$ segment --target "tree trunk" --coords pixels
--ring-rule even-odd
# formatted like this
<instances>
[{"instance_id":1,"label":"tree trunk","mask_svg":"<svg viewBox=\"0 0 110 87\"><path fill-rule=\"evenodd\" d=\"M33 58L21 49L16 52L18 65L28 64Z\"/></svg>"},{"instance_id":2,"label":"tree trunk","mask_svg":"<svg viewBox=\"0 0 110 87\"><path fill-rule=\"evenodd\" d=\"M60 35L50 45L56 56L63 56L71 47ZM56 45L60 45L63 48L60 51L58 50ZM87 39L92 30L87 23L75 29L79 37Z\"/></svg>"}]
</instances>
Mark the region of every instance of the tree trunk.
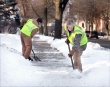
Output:
<instances>
[{"instance_id":1,"label":"tree trunk","mask_svg":"<svg viewBox=\"0 0 110 87\"><path fill-rule=\"evenodd\" d=\"M48 22L47 19L47 7L45 7L44 12L44 19L45 17L44 26L44 35L46 35L47 37L48 33L47 22Z\"/></svg>"},{"instance_id":2,"label":"tree trunk","mask_svg":"<svg viewBox=\"0 0 110 87\"><path fill-rule=\"evenodd\" d=\"M61 24L62 26L62 21L61 20L57 20L56 18L55 25L55 34L54 39L57 38L57 39L61 39L62 28Z\"/></svg>"},{"instance_id":3,"label":"tree trunk","mask_svg":"<svg viewBox=\"0 0 110 87\"><path fill-rule=\"evenodd\" d=\"M31 1L29 0L27 0L28 2L31 6L37 17L40 17L38 13L36 11L31 3Z\"/></svg>"},{"instance_id":4,"label":"tree trunk","mask_svg":"<svg viewBox=\"0 0 110 87\"><path fill-rule=\"evenodd\" d=\"M55 6L55 11L56 9L55 14L55 34L54 39L57 38L57 39L61 39L62 29L62 18L63 12L66 6L66 5L69 0L54 0Z\"/></svg>"},{"instance_id":5,"label":"tree trunk","mask_svg":"<svg viewBox=\"0 0 110 87\"><path fill-rule=\"evenodd\" d=\"M25 3L25 2L26 1L22 0L22 4L23 10L23 16L26 17L26 11L25 6L26 8Z\"/></svg>"},{"instance_id":6,"label":"tree trunk","mask_svg":"<svg viewBox=\"0 0 110 87\"><path fill-rule=\"evenodd\" d=\"M100 32L100 18L96 18L95 21L96 26L95 30L98 32Z\"/></svg>"},{"instance_id":7,"label":"tree trunk","mask_svg":"<svg viewBox=\"0 0 110 87\"><path fill-rule=\"evenodd\" d=\"M55 16L55 33L54 40L56 38L61 39L62 25L61 27L62 23L62 15L60 6L61 0L55 0L55 9L56 7Z\"/></svg>"}]
</instances>

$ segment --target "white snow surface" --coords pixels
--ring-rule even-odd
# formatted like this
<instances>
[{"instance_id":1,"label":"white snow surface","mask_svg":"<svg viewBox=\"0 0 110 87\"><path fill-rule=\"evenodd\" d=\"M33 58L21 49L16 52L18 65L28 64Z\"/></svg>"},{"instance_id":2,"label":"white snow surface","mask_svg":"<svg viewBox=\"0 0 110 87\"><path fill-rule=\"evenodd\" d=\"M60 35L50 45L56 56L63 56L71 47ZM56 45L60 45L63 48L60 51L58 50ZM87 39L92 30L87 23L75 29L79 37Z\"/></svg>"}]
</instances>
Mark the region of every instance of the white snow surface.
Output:
<instances>
[{"instance_id":1,"label":"white snow surface","mask_svg":"<svg viewBox=\"0 0 110 87\"><path fill-rule=\"evenodd\" d=\"M84 87L82 86L91 87L110 87L110 49L107 49L102 47L97 43L88 42L87 47L87 49L86 49L81 57L83 67L83 71L81 74L79 71L71 69L73 68L71 67L66 67L66 66L62 68L56 67L56 69L54 69L44 68L40 66L33 66L35 62L31 62L27 60L22 56L21 51L22 48L19 35L7 34L0 34L0 87ZM51 48L55 48L61 52L65 57L65 59L61 61L63 62L70 66L71 65L71 61L69 57L68 56L68 48L65 42L65 40L66 38L61 39L57 39L53 40L53 37L46 36L42 35L35 35L38 36L43 41L47 41L47 43L51 44Z\"/></svg>"}]
</instances>

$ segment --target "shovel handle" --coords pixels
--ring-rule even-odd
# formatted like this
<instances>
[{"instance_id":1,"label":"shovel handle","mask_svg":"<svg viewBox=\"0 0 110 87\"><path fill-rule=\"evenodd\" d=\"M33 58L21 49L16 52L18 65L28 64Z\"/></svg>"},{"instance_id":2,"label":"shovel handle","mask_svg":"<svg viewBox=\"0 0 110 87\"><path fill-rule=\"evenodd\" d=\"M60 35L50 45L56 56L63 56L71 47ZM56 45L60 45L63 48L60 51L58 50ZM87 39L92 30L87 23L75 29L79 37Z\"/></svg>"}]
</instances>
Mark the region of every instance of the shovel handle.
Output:
<instances>
[{"instance_id":1,"label":"shovel handle","mask_svg":"<svg viewBox=\"0 0 110 87\"><path fill-rule=\"evenodd\" d=\"M74 68L73 59L71 55L70 59L71 57L71 61L73 69L74 71ZM69 51L70 53L70 48L69 44L67 44L68 46Z\"/></svg>"}]
</instances>

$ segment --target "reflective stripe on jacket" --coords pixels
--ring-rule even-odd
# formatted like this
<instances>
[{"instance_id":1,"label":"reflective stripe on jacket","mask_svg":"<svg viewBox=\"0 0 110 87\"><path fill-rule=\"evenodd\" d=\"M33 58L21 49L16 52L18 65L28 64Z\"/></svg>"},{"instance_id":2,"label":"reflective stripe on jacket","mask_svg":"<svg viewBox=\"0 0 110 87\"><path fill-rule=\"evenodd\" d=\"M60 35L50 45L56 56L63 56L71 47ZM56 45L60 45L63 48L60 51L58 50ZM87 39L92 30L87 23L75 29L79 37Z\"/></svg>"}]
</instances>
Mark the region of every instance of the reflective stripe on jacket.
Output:
<instances>
[{"instance_id":1,"label":"reflective stripe on jacket","mask_svg":"<svg viewBox=\"0 0 110 87\"><path fill-rule=\"evenodd\" d=\"M67 24L65 22L64 27L65 32L67 29Z\"/></svg>"},{"instance_id":2,"label":"reflective stripe on jacket","mask_svg":"<svg viewBox=\"0 0 110 87\"><path fill-rule=\"evenodd\" d=\"M80 46L85 45L88 41L87 37L83 30L81 29L82 28L76 25L74 27L74 31L70 34L68 31L67 35L69 40L72 45L74 46L74 42L73 41L76 35L77 34L81 34L82 35L80 43Z\"/></svg>"},{"instance_id":3,"label":"reflective stripe on jacket","mask_svg":"<svg viewBox=\"0 0 110 87\"><path fill-rule=\"evenodd\" d=\"M38 28L36 29L40 29L32 22L33 20L32 19L28 19L28 20L24 25L22 29L20 31L26 35L29 36L31 36L31 33L34 29Z\"/></svg>"}]
</instances>

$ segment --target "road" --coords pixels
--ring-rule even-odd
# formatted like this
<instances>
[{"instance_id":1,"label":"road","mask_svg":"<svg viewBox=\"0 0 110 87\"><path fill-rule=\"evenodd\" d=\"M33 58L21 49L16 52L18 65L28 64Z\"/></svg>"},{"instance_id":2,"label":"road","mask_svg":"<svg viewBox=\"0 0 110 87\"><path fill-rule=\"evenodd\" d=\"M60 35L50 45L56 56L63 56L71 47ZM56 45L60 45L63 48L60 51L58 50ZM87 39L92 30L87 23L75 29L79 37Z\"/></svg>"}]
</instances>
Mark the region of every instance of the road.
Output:
<instances>
[{"instance_id":1,"label":"road","mask_svg":"<svg viewBox=\"0 0 110 87\"><path fill-rule=\"evenodd\" d=\"M89 42L97 43L101 45L102 47L109 48L110 50L110 41L102 39L89 39Z\"/></svg>"}]
</instances>

